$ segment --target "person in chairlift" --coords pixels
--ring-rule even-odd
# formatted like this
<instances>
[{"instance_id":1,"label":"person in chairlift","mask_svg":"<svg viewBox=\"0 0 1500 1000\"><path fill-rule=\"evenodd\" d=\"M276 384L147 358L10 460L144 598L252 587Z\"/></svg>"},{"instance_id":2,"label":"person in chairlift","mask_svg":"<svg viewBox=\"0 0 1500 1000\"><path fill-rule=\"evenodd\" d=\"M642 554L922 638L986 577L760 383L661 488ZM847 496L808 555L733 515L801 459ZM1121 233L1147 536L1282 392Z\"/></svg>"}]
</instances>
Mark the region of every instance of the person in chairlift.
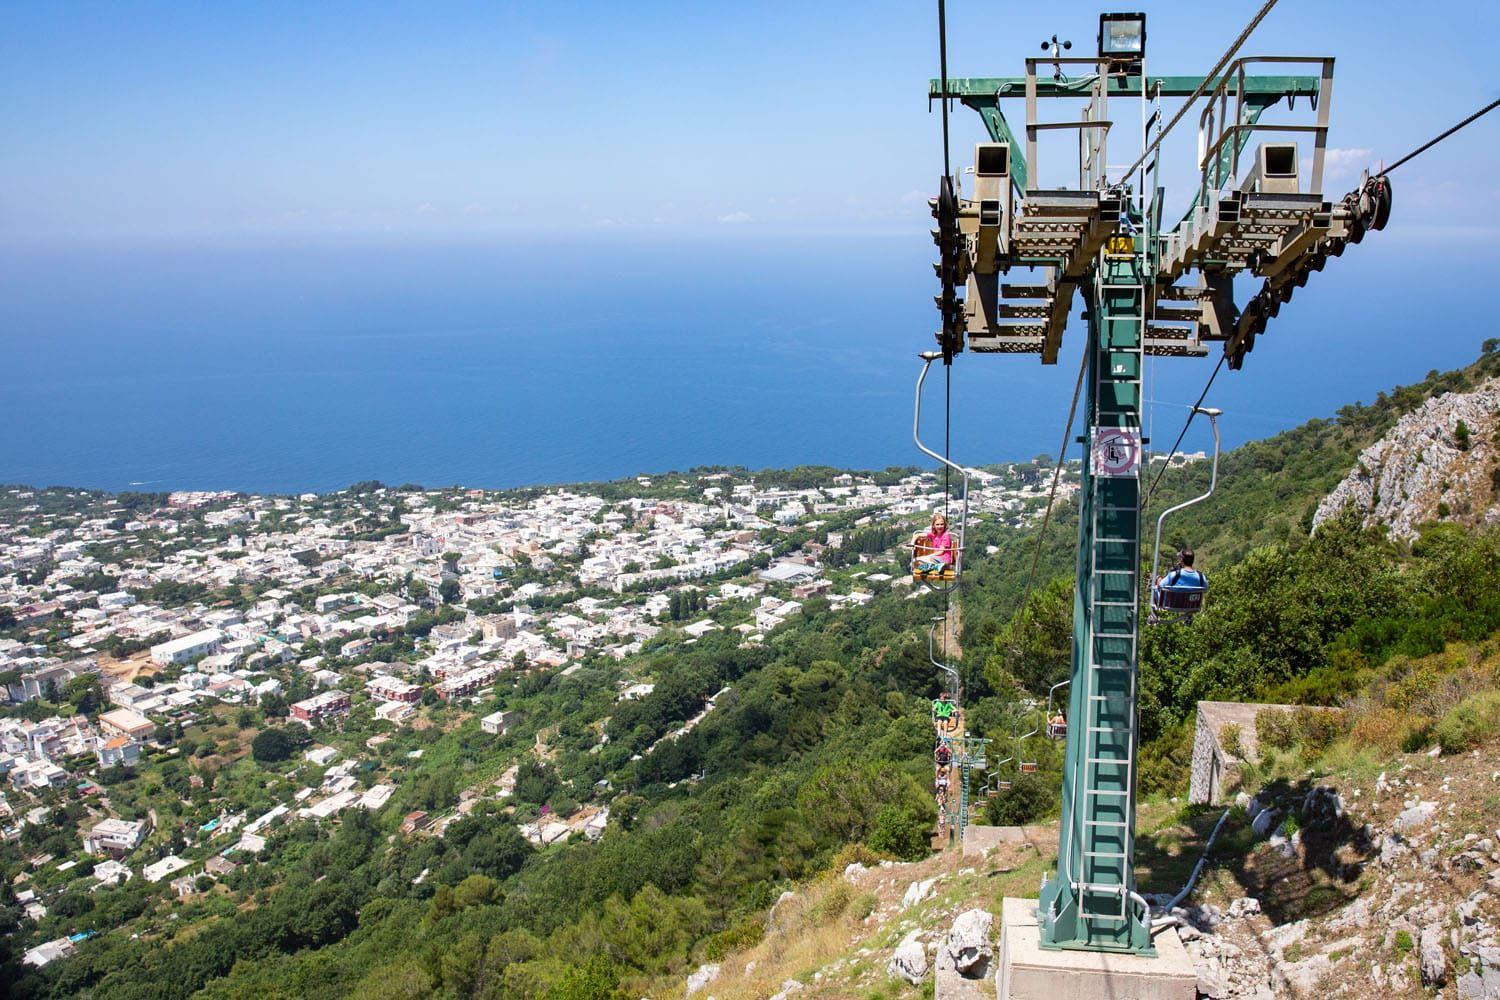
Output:
<instances>
[{"instance_id":1,"label":"person in chairlift","mask_svg":"<svg viewBox=\"0 0 1500 1000\"><path fill-rule=\"evenodd\" d=\"M939 572L952 567L954 560L955 543L953 537L949 532L947 518L943 513L939 512L933 515L929 531L924 534L918 534L913 542L914 560L913 565L914 571L921 573L930 573Z\"/></svg>"},{"instance_id":2,"label":"person in chairlift","mask_svg":"<svg viewBox=\"0 0 1500 1000\"><path fill-rule=\"evenodd\" d=\"M1208 587L1206 576L1194 567L1194 551L1190 548L1185 548L1180 551L1177 564L1174 569L1163 576L1157 585L1157 590L1193 590L1206 591Z\"/></svg>"}]
</instances>

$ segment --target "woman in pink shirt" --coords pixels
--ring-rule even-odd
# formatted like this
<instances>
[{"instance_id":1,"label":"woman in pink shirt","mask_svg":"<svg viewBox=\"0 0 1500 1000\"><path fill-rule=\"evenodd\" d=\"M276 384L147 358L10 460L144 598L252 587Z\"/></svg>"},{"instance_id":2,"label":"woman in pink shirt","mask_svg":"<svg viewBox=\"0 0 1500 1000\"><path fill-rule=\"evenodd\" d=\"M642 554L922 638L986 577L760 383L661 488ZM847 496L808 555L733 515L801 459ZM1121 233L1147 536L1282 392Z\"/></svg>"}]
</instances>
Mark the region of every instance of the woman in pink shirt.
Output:
<instances>
[{"instance_id":1,"label":"woman in pink shirt","mask_svg":"<svg viewBox=\"0 0 1500 1000\"><path fill-rule=\"evenodd\" d=\"M947 518L942 512L934 513L929 531L924 534L919 534L914 541L914 572L921 574L933 574L951 570L954 562L955 543L953 537L949 532Z\"/></svg>"}]
</instances>

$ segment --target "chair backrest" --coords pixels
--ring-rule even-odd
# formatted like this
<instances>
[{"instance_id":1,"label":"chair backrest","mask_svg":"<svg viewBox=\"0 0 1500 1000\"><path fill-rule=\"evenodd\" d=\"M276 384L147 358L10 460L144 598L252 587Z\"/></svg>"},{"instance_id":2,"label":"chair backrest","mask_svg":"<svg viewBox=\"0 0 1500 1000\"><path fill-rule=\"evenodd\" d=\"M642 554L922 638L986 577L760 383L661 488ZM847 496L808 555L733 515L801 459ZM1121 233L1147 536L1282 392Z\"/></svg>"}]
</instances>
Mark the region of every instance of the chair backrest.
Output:
<instances>
[{"instance_id":1,"label":"chair backrest","mask_svg":"<svg viewBox=\"0 0 1500 1000\"><path fill-rule=\"evenodd\" d=\"M1173 611L1195 612L1201 610L1205 590L1200 588L1178 588L1164 587L1159 590L1158 605L1162 608Z\"/></svg>"}]
</instances>

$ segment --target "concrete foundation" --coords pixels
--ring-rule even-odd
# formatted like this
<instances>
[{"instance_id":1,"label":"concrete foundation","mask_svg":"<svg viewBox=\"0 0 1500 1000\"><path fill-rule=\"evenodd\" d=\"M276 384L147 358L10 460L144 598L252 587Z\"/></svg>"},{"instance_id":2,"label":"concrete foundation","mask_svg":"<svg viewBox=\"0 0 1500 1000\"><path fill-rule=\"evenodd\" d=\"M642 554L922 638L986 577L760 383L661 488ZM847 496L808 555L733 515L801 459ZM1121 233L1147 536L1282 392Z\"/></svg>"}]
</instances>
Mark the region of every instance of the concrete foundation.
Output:
<instances>
[{"instance_id":1,"label":"concrete foundation","mask_svg":"<svg viewBox=\"0 0 1500 1000\"><path fill-rule=\"evenodd\" d=\"M1056 851L1057 837L1055 830L1050 831L1039 827L1009 826L994 826L971 824L966 827L962 847L962 854L966 856L982 856L1000 845L1028 843L1039 851Z\"/></svg>"},{"instance_id":2,"label":"concrete foundation","mask_svg":"<svg viewBox=\"0 0 1500 1000\"><path fill-rule=\"evenodd\" d=\"M1173 928L1160 931L1153 940L1159 955L1153 958L1117 954L1063 950L1053 951L1040 949L1040 931L1035 914L1036 900L1004 899L996 987L998 1000L1197 1000L1197 975L1195 967Z\"/></svg>"}]
</instances>

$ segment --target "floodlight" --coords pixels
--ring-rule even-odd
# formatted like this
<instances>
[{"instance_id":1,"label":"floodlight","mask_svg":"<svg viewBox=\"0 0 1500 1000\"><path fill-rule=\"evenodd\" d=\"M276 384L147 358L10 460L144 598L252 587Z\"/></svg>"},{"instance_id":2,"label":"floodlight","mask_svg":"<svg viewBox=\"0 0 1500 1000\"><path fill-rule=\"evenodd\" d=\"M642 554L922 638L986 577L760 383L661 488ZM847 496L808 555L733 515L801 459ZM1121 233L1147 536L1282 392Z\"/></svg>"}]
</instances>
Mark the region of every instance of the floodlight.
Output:
<instances>
[{"instance_id":1,"label":"floodlight","mask_svg":"<svg viewBox=\"0 0 1500 1000\"><path fill-rule=\"evenodd\" d=\"M1143 59L1146 33L1144 13L1105 13L1100 15L1098 50L1100 58L1124 61L1138 61Z\"/></svg>"}]
</instances>

